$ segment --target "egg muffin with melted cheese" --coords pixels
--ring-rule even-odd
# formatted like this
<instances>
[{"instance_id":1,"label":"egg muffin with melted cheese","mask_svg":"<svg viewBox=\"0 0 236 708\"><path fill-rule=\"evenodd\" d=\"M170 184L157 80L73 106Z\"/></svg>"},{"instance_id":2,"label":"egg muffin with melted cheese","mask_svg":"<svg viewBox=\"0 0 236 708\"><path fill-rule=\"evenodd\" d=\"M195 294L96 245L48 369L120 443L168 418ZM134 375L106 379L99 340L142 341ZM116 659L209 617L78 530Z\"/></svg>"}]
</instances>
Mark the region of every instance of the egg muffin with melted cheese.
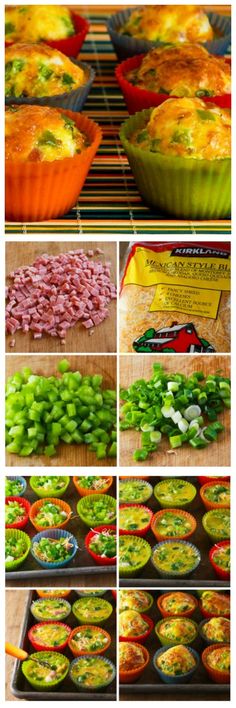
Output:
<instances>
[{"instance_id":1,"label":"egg muffin with melted cheese","mask_svg":"<svg viewBox=\"0 0 236 708\"><path fill-rule=\"evenodd\" d=\"M156 655L155 662L156 667L164 674L171 676L180 676L189 672L195 669L197 664L195 656L188 648L182 645L178 645L167 650Z\"/></svg>"},{"instance_id":2,"label":"egg muffin with melted cheese","mask_svg":"<svg viewBox=\"0 0 236 708\"><path fill-rule=\"evenodd\" d=\"M31 44L17 43L7 47L5 58L5 95L19 98L26 97L31 97L54 96L60 94L67 93L84 85L87 79L86 72L81 68L72 63L65 55L45 44Z\"/></svg>"},{"instance_id":3,"label":"egg muffin with melted cheese","mask_svg":"<svg viewBox=\"0 0 236 708\"><path fill-rule=\"evenodd\" d=\"M45 5L28 5L10 6L6 7L5 16L5 37L7 42L16 42L20 41L33 42L37 42L45 40L59 40L67 38L75 34L75 29L71 17L70 8L54 4L50 5Z\"/></svg>"},{"instance_id":4,"label":"egg muffin with melted cheese","mask_svg":"<svg viewBox=\"0 0 236 708\"><path fill-rule=\"evenodd\" d=\"M73 157L77 154L82 152L88 145L87 136L82 133L77 127L75 122L59 109L43 106L34 106L23 105L19 106L11 106L6 109L6 125L5 129L6 145L6 160L26 162L36 162L61 160L68 157Z\"/></svg>"},{"instance_id":5,"label":"egg muffin with melted cheese","mask_svg":"<svg viewBox=\"0 0 236 708\"><path fill-rule=\"evenodd\" d=\"M213 39L213 31L206 13L201 7L192 5L156 5L134 10L120 30L121 33L140 39L148 40L154 42L160 41L169 43L184 42L205 42Z\"/></svg>"},{"instance_id":6,"label":"egg muffin with melted cheese","mask_svg":"<svg viewBox=\"0 0 236 708\"><path fill-rule=\"evenodd\" d=\"M216 96L230 93L230 65L221 57L212 56L203 46L185 43L163 48L156 48L147 53L143 58L139 67L128 72L125 78L131 83L141 89L153 91L157 93L165 94L178 97L187 96L191 97Z\"/></svg>"},{"instance_id":7,"label":"egg muffin with melted cheese","mask_svg":"<svg viewBox=\"0 0 236 708\"><path fill-rule=\"evenodd\" d=\"M158 637L163 645L191 644L196 638L198 632L196 623L192 619L188 618L180 617L170 617L159 621L155 626L155 630Z\"/></svg>"},{"instance_id":8,"label":"egg muffin with melted cheese","mask_svg":"<svg viewBox=\"0 0 236 708\"><path fill-rule=\"evenodd\" d=\"M207 104L199 98L171 98L152 110L146 125L134 132L131 141L134 145L144 150L169 156L210 160L230 157L231 120L229 111L212 104Z\"/></svg>"},{"instance_id":9,"label":"egg muffin with melted cheese","mask_svg":"<svg viewBox=\"0 0 236 708\"><path fill-rule=\"evenodd\" d=\"M128 672L139 668L143 666L145 662L144 652L142 647L133 642L119 642L119 670L122 672Z\"/></svg>"},{"instance_id":10,"label":"egg muffin with melted cheese","mask_svg":"<svg viewBox=\"0 0 236 708\"><path fill-rule=\"evenodd\" d=\"M119 619L119 632L120 636L129 638L130 637L137 637L142 635L149 630L149 625L139 612L132 610L126 610L121 613Z\"/></svg>"}]
</instances>

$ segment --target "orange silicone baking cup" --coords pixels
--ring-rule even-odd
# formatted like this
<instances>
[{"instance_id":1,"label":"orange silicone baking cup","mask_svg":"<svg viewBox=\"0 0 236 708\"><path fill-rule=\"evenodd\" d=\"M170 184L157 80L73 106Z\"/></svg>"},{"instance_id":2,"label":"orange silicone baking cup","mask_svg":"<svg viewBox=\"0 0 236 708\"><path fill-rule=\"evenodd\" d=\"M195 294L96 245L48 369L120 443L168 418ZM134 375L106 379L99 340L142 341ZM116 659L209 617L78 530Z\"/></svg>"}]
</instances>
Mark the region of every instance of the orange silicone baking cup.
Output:
<instances>
[{"instance_id":1,"label":"orange silicone baking cup","mask_svg":"<svg viewBox=\"0 0 236 708\"><path fill-rule=\"evenodd\" d=\"M187 539L195 532L197 524L196 523L195 517L190 514L182 509L171 509L167 508L169 509L164 509L155 513L152 519L151 528L154 535L158 541L170 540L183 539ZM156 521L160 519L164 515L168 512L178 514L191 523L191 530L185 534L179 535L175 537L171 537L167 535L160 534L156 527Z\"/></svg>"},{"instance_id":2,"label":"orange silicone baking cup","mask_svg":"<svg viewBox=\"0 0 236 708\"><path fill-rule=\"evenodd\" d=\"M173 617L173 611L169 611L164 609L162 604L164 599L165 599L174 593L174 591L173 591L159 596L157 600L157 605L160 612L163 618L172 617ZM179 612L178 613L178 617L191 617L192 615L198 607L198 600L192 595L191 594L191 598L194 603L193 607L185 611ZM185 593L188 594L190 593Z\"/></svg>"},{"instance_id":3,"label":"orange silicone baking cup","mask_svg":"<svg viewBox=\"0 0 236 708\"><path fill-rule=\"evenodd\" d=\"M41 221L59 217L68 212L76 203L81 191L93 160L102 138L101 128L93 121L82 114L67 110L60 111L73 120L81 131L86 135L90 143L88 147L79 154L74 156L51 162L26 162L7 160L5 171L5 203L6 219L13 221Z\"/></svg>"},{"instance_id":4,"label":"orange silicone baking cup","mask_svg":"<svg viewBox=\"0 0 236 708\"><path fill-rule=\"evenodd\" d=\"M150 658L150 656L148 650L143 645L136 643L136 647L138 647L142 650L144 659L145 659L144 663L139 667L138 668L127 671L125 671L119 670L119 677L120 683L131 683L139 678L145 669L149 662Z\"/></svg>"},{"instance_id":5,"label":"orange silicone baking cup","mask_svg":"<svg viewBox=\"0 0 236 708\"><path fill-rule=\"evenodd\" d=\"M78 631L78 630L85 629L89 629L93 630L97 628L93 625L88 625L90 624L86 625L80 625L73 629L69 637L68 644L69 647L74 656L75 657L85 655L83 654L90 655L96 655L105 653L108 649L111 643L111 637L109 633L101 627L100 626L98 627L99 631L103 634L104 637L106 637L107 642L104 648L97 650L91 651L85 650L87 651L80 651L75 648L72 643L71 643L74 636Z\"/></svg>"},{"instance_id":6,"label":"orange silicone baking cup","mask_svg":"<svg viewBox=\"0 0 236 708\"><path fill-rule=\"evenodd\" d=\"M230 503L216 503L207 499L205 495L205 491L219 483L220 484L222 484L222 481L218 482L218 480L214 480L216 481L209 482L205 484L200 488L199 493L202 501L207 511L208 510L227 508L230 508ZM230 489L230 483L226 481L224 484L227 488L229 491Z\"/></svg>"},{"instance_id":7,"label":"orange silicone baking cup","mask_svg":"<svg viewBox=\"0 0 236 708\"><path fill-rule=\"evenodd\" d=\"M57 528L58 529L64 528L68 523L72 512L71 507L65 501L58 498L45 498L36 501L31 507L29 517L32 524L38 531L46 531ZM38 513L45 502L50 502L58 506L61 510L66 512L67 517L64 521L59 524L55 526L41 526L37 523L35 519Z\"/></svg>"},{"instance_id":8,"label":"orange silicone baking cup","mask_svg":"<svg viewBox=\"0 0 236 708\"><path fill-rule=\"evenodd\" d=\"M110 488L112 484L113 480L112 476L107 476L103 477L107 480L103 488L98 490L84 488L84 487L80 486L79 480L79 476L73 476L73 482L75 486L77 491L80 495L81 496L89 496L95 494L105 494Z\"/></svg>"},{"instance_id":9,"label":"orange silicone baking cup","mask_svg":"<svg viewBox=\"0 0 236 708\"><path fill-rule=\"evenodd\" d=\"M216 649L220 649L229 648L229 644L225 643L226 644L221 644L213 644L209 646L204 649L201 657L203 665L213 682L218 683L229 683L230 679L230 671L219 670L215 668L210 667L208 663L208 656Z\"/></svg>"}]
</instances>

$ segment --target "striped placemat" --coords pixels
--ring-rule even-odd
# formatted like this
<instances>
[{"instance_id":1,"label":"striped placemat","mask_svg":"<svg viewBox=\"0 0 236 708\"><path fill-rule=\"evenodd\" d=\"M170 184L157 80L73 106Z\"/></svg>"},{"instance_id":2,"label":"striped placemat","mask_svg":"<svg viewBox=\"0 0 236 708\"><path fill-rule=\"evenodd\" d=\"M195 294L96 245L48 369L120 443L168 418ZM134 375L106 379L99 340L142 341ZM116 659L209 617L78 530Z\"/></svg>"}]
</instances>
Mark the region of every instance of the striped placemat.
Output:
<instances>
[{"instance_id":1,"label":"striped placemat","mask_svg":"<svg viewBox=\"0 0 236 708\"><path fill-rule=\"evenodd\" d=\"M96 77L93 87L84 107L84 112L101 125L103 132L103 140L85 183L77 205L62 218L46 222L28 223L6 222L6 234L26 234L53 233L86 235L99 234L116 234L132 236L166 233L171 234L230 234L232 223L228 220L206 221L186 221L167 218L163 213L152 210L144 204L137 189L126 157L121 146L118 135L121 122L128 116L123 97L114 77L114 71L117 61L106 27L107 11L105 7L95 13L94 7L86 13L90 23L90 32L83 46L80 60L90 62L96 71Z\"/></svg>"}]
</instances>

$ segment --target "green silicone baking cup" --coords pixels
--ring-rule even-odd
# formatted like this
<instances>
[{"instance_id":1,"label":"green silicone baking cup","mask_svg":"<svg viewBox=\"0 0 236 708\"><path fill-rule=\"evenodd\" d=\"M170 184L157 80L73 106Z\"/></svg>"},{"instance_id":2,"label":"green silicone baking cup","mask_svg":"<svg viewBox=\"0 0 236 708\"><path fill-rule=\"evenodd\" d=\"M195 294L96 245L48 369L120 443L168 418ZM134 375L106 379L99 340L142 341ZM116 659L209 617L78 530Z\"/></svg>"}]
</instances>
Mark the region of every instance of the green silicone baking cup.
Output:
<instances>
[{"instance_id":1,"label":"green silicone baking cup","mask_svg":"<svg viewBox=\"0 0 236 708\"><path fill-rule=\"evenodd\" d=\"M229 218L231 205L231 158L211 160L203 160L191 158L184 158L177 156L169 156L144 150L130 143L130 138L135 131L145 126L153 109L147 109L137 113L122 124L120 132L120 139L128 159L138 189L145 202L152 207L156 207L177 217L189 219L210 219Z\"/></svg>"},{"instance_id":2,"label":"green silicone baking cup","mask_svg":"<svg viewBox=\"0 0 236 708\"><path fill-rule=\"evenodd\" d=\"M148 562L151 556L151 552L152 552L150 544L145 540L141 537L125 535L125 536L121 534L119 538L124 539L128 542L128 539L132 539L132 543L140 550L140 560L137 565L132 567L123 566L120 561L119 567L119 577L121 578L138 577L141 573Z\"/></svg>"},{"instance_id":3,"label":"green silicone baking cup","mask_svg":"<svg viewBox=\"0 0 236 708\"><path fill-rule=\"evenodd\" d=\"M193 627L194 633L190 641L178 640L171 640L161 633L160 630L162 624L167 621L179 619L175 616L173 617L164 618L158 621L155 626L155 632L162 646L175 646L179 644L185 645L189 645L193 643L196 639L198 635L198 627L197 623L189 618L186 618L188 623ZM180 618L180 619L185 620L185 618Z\"/></svg>"},{"instance_id":4,"label":"green silicone baking cup","mask_svg":"<svg viewBox=\"0 0 236 708\"><path fill-rule=\"evenodd\" d=\"M25 532L18 529L6 529L5 536L6 540L9 538L20 539L24 541L25 547L24 553L18 558L12 561L5 562L5 571L13 571L22 565L26 559L29 553L31 545L31 541L29 536Z\"/></svg>"}]
</instances>

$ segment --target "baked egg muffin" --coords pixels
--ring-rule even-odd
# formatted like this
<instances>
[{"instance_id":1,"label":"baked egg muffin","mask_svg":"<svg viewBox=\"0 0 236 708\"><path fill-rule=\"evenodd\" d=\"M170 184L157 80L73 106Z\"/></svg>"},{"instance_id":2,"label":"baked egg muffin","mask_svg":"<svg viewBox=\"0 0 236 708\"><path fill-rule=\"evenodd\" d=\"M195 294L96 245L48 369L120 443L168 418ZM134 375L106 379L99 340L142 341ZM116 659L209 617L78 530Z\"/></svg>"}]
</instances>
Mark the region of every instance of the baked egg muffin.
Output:
<instances>
[{"instance_id":1,"label":"baked egg muffin","mask_svg":"<svg viewBox=\"0 0 236 708\"><path fill-rule=\"evenodd\" d=\"M128 638L131 637L140 636L145 633L149 629L149 625L139 612L132 610L126 610L121 613L119 619L119 632L120 636L123 636Z\"/></svg>"},{"instance_id":2,"label":"baked egg muffin","mask_svg":"<svg viewBox=\"0 0 236 708\"><path fill-rule=\"evenodd\" d=\"M167 156L171 156L209 160L229 158L231 150L231 122L230 113L227 109L223 109L213 103L207 104L199 98L187 98L170 98L151 111L148 122L131 135L131 141L136 147L156 153L160 153Z\"/></svg>"},{"instance_id":3,"label":"baked egg muffin","mask_svg":"<svg viewBox=\"0 0 236 708\"><path fill-rule=\"evenodd\" d=\"M183 674L187 673L192 670L196 667L196 660L193 654L188 648L183 645L178 645L168 649L159 655L156 660L156 665L161 671L169 676L179 676Z\"/></svg>"},{"instance_id":4,"label":"baked egg muffin","mask_svg":"<svg viewBox=\"0 0 236 708\"><path fill-rule=\"evenodd\" d=\"M230 65L221 57L212 56L203 46L188 43L162 48L156 48L147 53L143 58L139 67L128 72L125 77L129 82L141 89L153 91L157 93L180 97L185 96L193 97L216 96L230 93L231 89L230 74L231 76Z\"/></svg>"},{"instance_id":5,"label":"baked egg muffin","mask_svg":"<svg viewBox=\"0 0 236 708\"><path fill-rule=\"evenodd\" d=\"M5 150L6 160L19 161L23 162L27 161L34 162L47 161L51 162L69 157L74 157L77 153L81 153L88 145L87 137L77 128L76 123L61 110L45 106L23 105L18 106L10 106L6 108L6 117L5 130L6 146Z\"/></svg>"},{"instance_id":6,"label":"baked egg muffin","mask_svg":"<svg viewBox=\"0 0 236 708\"><path fill-rule=\"evenodd\" d=\"M15 43L6 48L5 61L5 96L24 97L35 97L52 96L69 92L78 88L84 85L88 77L82 68L74 64L65 55L49 46L42 43L38 44Z\"/></svg>"},{"instance_id":7,"label":"baked egg muffin","mask_svg":"<svg viewBox=\"0 0 236 708\"><path fill-rule=\"evenodd\" d=\"M213 31L206 13L200 6L192 5L155 5L133 10L130 15L126 23L121 27L120 32L138 39L143 39L155 42L159 41L164 42L205 42L213 39Z\"/></svg>"},{"instance_id":8,"label":"baked egg muffin","mask_svg":"<svg viewBox=\"0 0 236 708\"><path fill-rule=\"evenodd\" d=\"M71 14L69 8L65 6L46 4L48 5L29 5L7 6L5 12L5 38L7 42L16 42L20 41L33 42L37 42L45 40L59 40L67 38L75 34L75 29L71 18Z\"/></svg>"},{"instance_id":9,"label":"baked egg muffin","mask_svg":"<svg viewBox=\"0 0 236 708\"><path fill-rule=\"evenodd\" d=\"M214 642L219 642L228 643L230 640L230 620L226 618L222 617L214 617L205 622L202 628L202 633L209 641Z\"/></svg>"},{"instance_id":10,"label":"baked egg muffin","mask_svg":"<svg viewBox=\"0 0 236 708\"><path fill-rule=\"evenodd\" d=\"M143 666L145 662L145 659L142 647L133 642L119 642L119 670L122 672L126 672L134 670L139 668Z\"/></svg>"}]
</instances>

